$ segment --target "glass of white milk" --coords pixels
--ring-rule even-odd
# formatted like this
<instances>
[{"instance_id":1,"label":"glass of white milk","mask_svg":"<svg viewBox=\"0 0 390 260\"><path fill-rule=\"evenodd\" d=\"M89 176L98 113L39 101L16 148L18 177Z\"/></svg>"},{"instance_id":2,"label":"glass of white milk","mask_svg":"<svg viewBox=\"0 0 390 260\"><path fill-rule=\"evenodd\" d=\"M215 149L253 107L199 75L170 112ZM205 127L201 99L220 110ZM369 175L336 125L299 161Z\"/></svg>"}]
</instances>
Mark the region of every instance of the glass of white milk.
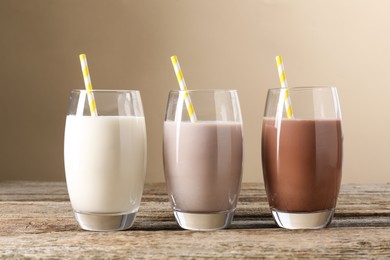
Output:
<instances>
[{"instance_id":1,"label":"glass of white milk","mask_svg":"<svg viewBox=\"0 0 390 260\"><path fill-rule=\"evenodd\" d=\"M146 135L145 122L142 103L139 91L131 90L96 90L89 92L85 90L73 90L70 95L66 120L64 144L64 160L67 186L70 199L75 216L81 228L93 231L101 231L124 230L129 228L133 225L140 203L144 184L146 165ZM89 104L92 93L96 104L97 112L92 114Z\"/></svg>"}]
</instances>

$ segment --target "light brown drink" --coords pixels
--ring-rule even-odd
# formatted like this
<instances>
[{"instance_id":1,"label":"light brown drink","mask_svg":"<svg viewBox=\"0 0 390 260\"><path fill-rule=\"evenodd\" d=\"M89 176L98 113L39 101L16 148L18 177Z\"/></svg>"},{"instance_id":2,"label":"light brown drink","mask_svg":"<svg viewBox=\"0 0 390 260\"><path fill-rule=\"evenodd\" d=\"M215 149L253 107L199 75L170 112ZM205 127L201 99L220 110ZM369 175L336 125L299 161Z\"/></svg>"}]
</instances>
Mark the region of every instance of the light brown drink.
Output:
<instances>
[{"instance_id":1,"label":"light brown drink","mask_svg":"<svg viewBox=\"0 0 390 260\"><path fill-rule=\"evenodd\" d=\"M243 145L242 128L240 123L232 122L182 122L178 123L167 120L164 124L164 146L163 151L165 176L167 183L168 191L174 210L183 212L200 213L204 213L230 211L235 209L240 188L242 175Z\"/></svg>"},{"instance_id":2,"label":"light brown drink","mask_svg":"<svg viewBox=\"0 0 390 260\"><path fill-rule=\"evenodd\" d=\"M342 144L343 138L341 124L341 120L308 120L286 119L281 120L280 125L280 133L275 126L275 119L266 118L263 120L262 135L262 157L264 180L270 207L279 211L292 213L303 212L316 212L335 208L341 180L342 156Z\"/></svg>"}]
</instances>

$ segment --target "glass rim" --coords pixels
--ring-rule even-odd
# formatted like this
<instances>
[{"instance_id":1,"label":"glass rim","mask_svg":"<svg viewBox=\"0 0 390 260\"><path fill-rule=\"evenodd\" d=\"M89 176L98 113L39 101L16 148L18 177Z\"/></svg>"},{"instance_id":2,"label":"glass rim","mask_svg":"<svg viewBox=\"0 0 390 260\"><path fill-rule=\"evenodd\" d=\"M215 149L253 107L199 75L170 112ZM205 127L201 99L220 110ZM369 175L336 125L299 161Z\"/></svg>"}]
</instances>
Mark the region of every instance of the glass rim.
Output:
<instances>
[{"instance_id":1,"label":"glass rim","mask_svg":"<svg viewBox=\"0 0 390 260\"><path fill-rule=\"evenodd\" d=\"M133 90L115 89L94 89L90 91L89 91L85 89L72 89L71 92L72 93L93 92L91 93L121 93L140 92L139 90Z\"/></svg>"},{"instance_id":2,"label":"glass rim","mask_svg":"<svg viewBox=\"0 0 390 260\"><path fill-rule=\"evenodd\" d=\"M177 89L179 90L172 89L168 92L173 93L178 93L187 92L191 93L192 92L194 93L199 92L199 93L203 92L207 93L208 92L237 92L237 89L193 89L183 90Z\"/></svg>"},{"instance_id":3,"label":"glass rim","mask_svg":"<svg viewBox=\"0 0 390 260\"><path fill-rule=\"evenodd\" d=\"M334 86L292 86L294 87L280 88L282 87L276 88L270 88L267 90L272 91L279 91L284 89L285 90L297 91L304 90L312 90L329 89L338 89Z\"/></svg>"}]
</instances>

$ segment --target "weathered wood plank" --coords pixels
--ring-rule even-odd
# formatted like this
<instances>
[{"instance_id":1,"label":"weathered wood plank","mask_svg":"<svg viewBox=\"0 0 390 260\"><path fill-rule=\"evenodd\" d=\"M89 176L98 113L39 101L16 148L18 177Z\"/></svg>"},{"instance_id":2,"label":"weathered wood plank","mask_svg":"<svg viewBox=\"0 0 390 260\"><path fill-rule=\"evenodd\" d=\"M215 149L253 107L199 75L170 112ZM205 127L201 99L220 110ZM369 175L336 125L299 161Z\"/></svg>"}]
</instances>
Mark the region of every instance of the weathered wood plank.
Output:
<instances>
[{"instance_id":1,"label":"weathered wood plank","mask_svg":"<svg viewBox=\"0 0 390 260\"><path fill-rule=\"evenodd\" d=\"M0 201L68 201L69 198L65 182L31 182L9 181L4 182L0 182Z\"/></svg>"},{"instance_id":2,"label":"weathered wood plank","mask_svg":"<svg viewBox=\"0 0 390 260\"><path fill-rule=\"evenodd\" d=\"M263 186L262 184L244 184L233 224L228 229L210 232L196 232L181 230L176 223L169 205L164 184L146 185L139 213L132 229L128 231L116 232L89 232L81 230L74 219L64 183L14 182L0 182L0 258L159 258L208 258L212 257L231 258L272 257L297 258L390 258L390 184L372 185L342 185L336 216L329 228L318 230L301 230L293 231L277 228L270 215Z\"/></svg>"},{"instance_id":3,"label":"weathered wood plank","mask_svg":"<svg viewBox=\"0 0 390 260\"><path fill-rule=\"evenodd\" d=\"M329 228L315 231L288 231L280 229L248 229L238 230L230 229L211 232L195 232L178 230L149 232L145 231L109 232L101 233L65 231L39 234L28 234L22 237L18 236L10 236L6 238L0 238L1 246L0 257L36 257L67 258L71 257L80 258L151 258L196 257L207 258L211 257L232 258L236 257L243 258L259 257L308 258L334 258L339 257L348 258L367 258L390 257L389 249L390 245L389 228ZM375 237L369 235L371 232Z\"/></svg>"}]
</instances>

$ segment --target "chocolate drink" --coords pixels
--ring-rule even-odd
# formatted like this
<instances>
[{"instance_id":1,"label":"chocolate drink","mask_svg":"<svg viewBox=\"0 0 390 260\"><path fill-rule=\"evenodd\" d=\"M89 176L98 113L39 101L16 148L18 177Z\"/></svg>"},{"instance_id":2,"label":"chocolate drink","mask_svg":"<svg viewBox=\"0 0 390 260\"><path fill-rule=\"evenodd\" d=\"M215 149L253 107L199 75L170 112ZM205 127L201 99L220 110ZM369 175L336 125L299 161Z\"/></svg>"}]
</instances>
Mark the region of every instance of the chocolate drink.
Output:
<instances>
[{"instance_id":1,"label":"chocolate drink","mask_svg":"<svg viewBox=\"0 0 390 260\"><path fill-rule=\"evenodd\" d=\"M284 212L312 212L325 210L335 208L341 180L342 156L342 144L343 138L341 124L341 120L312 120L282 119L280 125L280 132L278 137L278 128L275 127L275 119L265 118L263 121L262 134L262 159L264 179L268 200L271 208Z\"/></svg>"},{"instance_id":2,"label":"chocolate drink","mask_svg":"<svg viewBox=\"0 0 390 260\"><path fill-rule=\"evenodd\" d=\"M234 209L236 205L241 183L242 173L243 147L243 140L241 127L241 123L231 122L182 122L178 123L167 120L164 124L164 146L163 151L165 176L167 181L168 193L174 209L178 211L195 213L214 212L221 212Z\"/></svg>"}]
</instances>

